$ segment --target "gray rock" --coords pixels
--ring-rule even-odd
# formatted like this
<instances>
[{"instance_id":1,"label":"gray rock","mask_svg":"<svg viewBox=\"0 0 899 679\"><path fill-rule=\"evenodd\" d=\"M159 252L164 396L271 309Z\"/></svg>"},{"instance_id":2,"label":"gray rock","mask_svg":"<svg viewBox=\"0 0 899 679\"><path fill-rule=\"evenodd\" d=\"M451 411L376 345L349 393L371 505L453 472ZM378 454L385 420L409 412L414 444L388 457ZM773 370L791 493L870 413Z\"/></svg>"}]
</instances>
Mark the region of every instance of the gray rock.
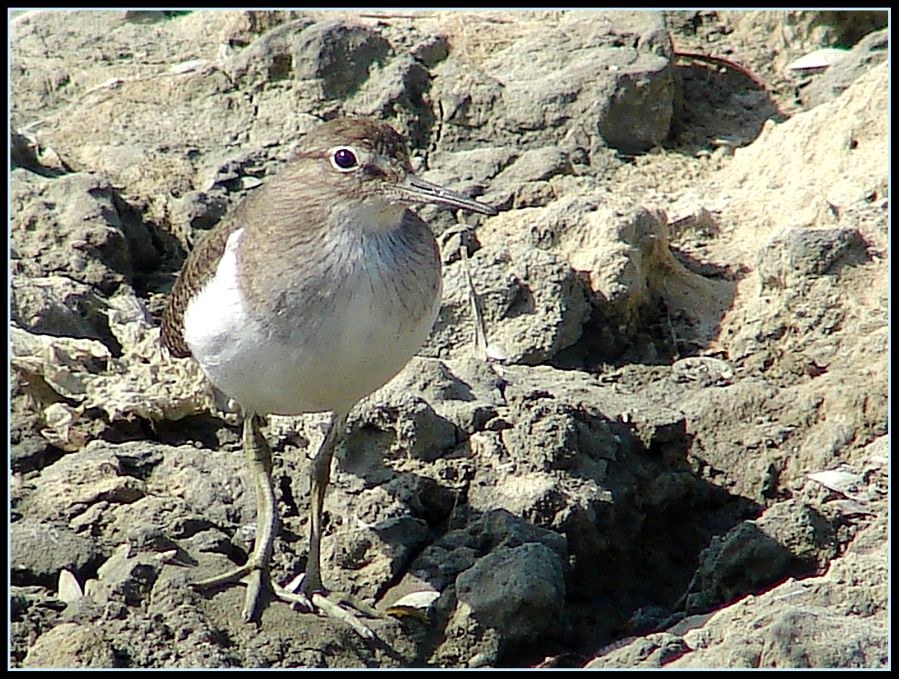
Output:
<instances>
[{"instance_id":1,"label":"gray rock","mask_svg":"<svg viewBox=\"0 0 899 679\"><path fill-rule=\"evenodd\" d=\"M428 145L434 122L434 117L426 100L426 94L430 86L430 72L411 56L400 55L392 59L381 68L375 69L361 87L346 101L345 110L348 115L356 115L395 120L394 125L406 137L413 148L424 147Z\"/></svg>"},{"instance_id":2,"label":"gray rock","mask_svg":"<svg viewBox=\"0 0 899 679\"><path fill-rule=\"evenodd\" d=\"M590 310L582 281L564 261L545 251L511 246L507 249L481 248L469 261L472 282L480 302L485 321L488 344L495 346L509 362L535 364L546 362L560 351L578 340ZM445 270L444 302L433 332L424 350L425 355L443 358L456 358L468 355L473 351L475 331L464 264L457 261Z\"/></svg>"},{"instance_id":3,"label":"gray rock","mask_svg":"<svg viewBox=\"0 0 899 679\"><path fill-rule=\"evenodd\" d=\"M762 589L789 576L798 576L814 572L836 554L835 530L822 515L812 508L793 501L774 504L757 520L743 522L721 539L714 540L711 546L700 555L700 565L693 583L699 591L689 594L686 600L686 611L691 612L704 612L734 599L743 593Z\"/></svg>"},{"instance_id":4,"label":"gray rock","mask_svg":"<svg viewBox=\"0 0 899 679\"><path fill-rule=\"evenodd\" d=\"M558 174L571 172L571 165L565 153L555 145L528 150L521 154L511 166L495 177L493 181L501 186L506 182L512 183L544 181Z\"/></svg>"},{"instance_id":5,"label":"gray rock","mask_svg":"<svg viewBox=\"0 0 899 679\"><path fill-rule=\"evenodd\" d=\"M861 263L867 259L866 244L858 230L849 228L823 229L790 228L774 237L759 253L757 267L765 285L783 287L798 279L824 275L833 271L837 264Z\"/></svg>"},{"instance_id":6,"label":"gray rock","mask_svg":"<svg viewBox=\"0 0 899 679\"><path fill-rule=\"evenodd\" d=\"M64 569L71 571L83 583L88 571L102 556L96 540L87 535L76 533L64 524L53 522L41 522L27 516L13 522L10 527L10 552L12 579L18 584L42 584L55 590L60 572Z\"/></svg>"},{"instance_id":7,"label":"gray rock","mask_svg":"<svg viewBox=\"0 0 899 679\"><path fill-rule=\"evenodd\" d=\"M567 154L555 145L541 148L526 150L508 167L490 181L490 187L484 199L495 205L521 207L539 206L551 202L555 195L549 182L552 177L573 174L574 170Z\"/></svg>"},{"instance_id":8,"label":"gray rock","mask_svg":"<svg viewBox=\"0 0 899 679\"><path fill-rule=\"evenodd\" d=\"M433 35L427 37L411 49L411 55L427 67L431 67L447 58L449 54L449 45L446 35Z\"/></svg>"},{"instance_id":9,"label":"gray rock","mask_svg":"<svg viewBox=\"0 0 899 679\"><path fill-rule=\"evenodd\" d=\"M275 27L265 32L244 49L233 54L222 65L231 78L246 84L263 86L267 83L275 82L289 78L293 71L292 51L294 42L303 31L314 23L311 19L301 18Z\"/></svg>"},{"instance_id":10,"label":"gray rock","mask_svg":"<svg viewBox=\"0 0 899 679\"><path fill-rule=\"evenodd\" d=\"M333 565L344 573L341 577L350 577L358 582L366 583L363 590L365 596L370 596L371 583L385 583L394 581L401 574L408 563L426 543L431 533L425 521L409 516L403 516L380 521L368 529L355 531L340 541L335 547L333 554Z\"/></svg>"},{"instance_id":11,"label":"gray rock","mask_svg":"<svg viewBox=\"0 0 899 679\"><path fill-rule=\"evenodd\" d=\"M96 627L74 623L63 623L52 628L38 638L30 649L22 664L27 668L111 668L117 665L113 648L102 632Z\"/></svg>"},{"instance_id":12,"label":"gray rock","mask_svg":"<svg viewBox=\"0 0 899 679\"><path fill-rule=\"evenodd\" d=\"M212 192L190 191L176 202L176 220L192 229L207 230L216 224L224 215L226 211L226 202L220 192Z\"/></svg>"},{"instance_id":13,"label":"gray rock","mask_svg":"<svg viewBox=\"0 0 899 679\"><path fill-rule=\"evenodd\" d=\"M340 99L355 92L368 78L372 67L383 62L388 54L391 44L376 31L365 26L338 21L313 23L294 38L292 54L294 77L300 81L317 81L325 99Z\"/></svg>"},{"instance_id":14,"label":"gray rock","mask_svg":"<svg viewBox=\"0 0 899 679\"><path fill-rule=\"evenodd\" d=\"M10 141L10 162L13 167L20 167L38 174L52 173L51 169L44 166L39 155L39 147L31 138L14 130L11 132Z\"/></svg>"},{"instance_id":15,"label":"gray rock","mask_svg":"<svg viewBox=\"0 0 899 679\"><path fill-rule=\"evenodd\" d=\"M133 550L129 544L123 544L116 549L107 561L99 567L96 580L87 581L84 595L104 605L110 602L119 602L131 606L140 605L152 589L162 567L162 560L155 554Z\"/></svg>"},{"instance_id":16,"label":"gray rock","mask_svg":"<svg viewBox=\"0 0 899 679\"><path fill-rule=\"evenodd\" d=\"M679 657L689 650L684 640L678 636L668 633L662 632L650 634L620 648L613 648L606 651L586 664L586 669L636 668L659 668Z\"/></svg>"},{"instance_id":17,"label":"gray rock","mask_svg":"<svg viewBox=\"0 0 899 679\"><path fill-rule=\"evenodd\" d=\"M401 445L403 455L426 455L431 461L461 442L465 436L484 429L497 415L497 409L504 401L501 391L503 381L483 360L467 357L450 361L418 357L392 381L365 401L356 410L352 420L359 423L351 426L366 429L363 436L355 437L359 445L372 434L372 428L382 431L387 427L394 432L379 455ZM353 457L360 459L364 448L360 448ZM409 428L412 422L418 422L415 428Z\"/></svg>"},{"instance_id":18,"label":"gray rock","mask_svg":"<svg viewBox=\"0 0 899 679\"><path fill-rule=\"evenodd\" d=\"M12 320L21 327L32 332L49 335L99 339L111 346L115 346L109 327L102 298L88 285L74 280L68 276L50 275L36 277L17 276L12 280L10 313Z\"/></svg>"},{"instance_id":19,"label":"gray rock","mask_svg":"<svg viewBox=\"0 0 899 679\"><path fill-rule=\"evenodd\" d=\"M642 152L661 142L667 135L673 112L674 87L669 48L660 50L659 37L664 35L661 16L648 13L618 15L622 22L613 24L608 15L589 13L565 16L559 25L521 38L483 63L479 72L463 73L447 61L435 68L434 92L445 128L441 143L457 143L462 140L507 138L521 148L534 148L551 144L565 145L575 139L586 149L598 150L598 140L625 153ZM628 34L634 48L621 38Z\"/></svg>"},{"instance_id":20,"label":"gray rock","mask_svg":"<svg viewBox=\"0 0 899 679\"><path fill-rule=\"evenodd\" d=\"M146 225L135 219L115 190L105 181L84 173L73 174L47 179L20 169L12 191L11 249L22 271L30 276L64 275L83 283L94 286L107 295L123 282L132 282L139 270L152 265L159 259ZM48 248L45 243L55 243L56 247Z\"/></svg>"},{"instance_id":21,"label":"gray rock","mask_svg":"<svg viewBox=\"0 0 899 679\"><path fill-rule=\"evenodd\" d=\"M776 103L789 104L791 91L745 92L745 78L708 69L688 98L681 136L668 138L673 46L706 45L740 63L777 67L768 53L820 35L829 22L860 28L859 13L739 13L745 24L705 11L667 29L654 13L543 11L396 14L195 11L136 26L121 12L27 12L11 19L11 113L21 137L12 137L12 273L17 294L48 273L91 287L100 300L129 282L153 317L170 286L179 251L243 192L280 166L294 144L321 119L371 112L411 136L414 166L427 177L499 205L501 215L473 218L467 235L476 287L483 289L491 341L508 341L519 365L470 358L470 318L456 249L446 248L448 322L464 324L456 337L441 327L440 359L422 360L355 413L349 448L337 462L325 504L325 583L387 605L386 590L437 590L427 623L369 620L384 644L364 645L343 624L271 602L257 627L239 623L242 587L195 594L184 583L231 568L247 550L255 514L235 426L202 411L209 400L187 395L189 364L163 361L149 323L124 325L118 296L110 298L109 326L124 346L109 360L42 359L57 386L97 376L102 362L104 387L93 401L43 399L13 376L13 520L55 525L129 554L110 559L92 593L65 606L44 586L15 587L11 625L13 666L63 622L101 631L117 662L130 667L477 666L570 664L625 634L644 634L668 623L682 594L737 602L601 655L606 666L722 667L771 665L889 665L889 558L887 525L888 395L888 68L876 65L826 108L768 124L753 146L697 159L691 140L707 141L726 129L749 144ZM307 557L309 445L320 433L314 417L269 427L281 527L271 570L280 585L301 571ZM565 596L558 605L543 580L534 587L553 622L508 619L485 583L522 570L520 553L534 544L554 583L564 574ZM781 243L804 267L795 287L759 286L755 256L785 217L804 228L859 233ZM62 286L45 300L16 299L19 317L77 332L78 286ZM832 495L806 475L839 464L883 490L866 497ZM668 233L664 212L682 202L713 218ZM706 572L688 589L699 556L714 535L731 536L704 555ZM438 231L456 226L451 211L421 210ZM470 570L480 617L457 594ZM827 572L766 587L794 567ZM618 155L658 145L669 147L625 163ZM528 593L514 590L511 608L528 603ZM95 249L86 255L72 246L81 238ZM161 393L145 407L150 382ZM78 418L68 437L63 414Z\"/></svg>"},{"instance_id":22,"label":"gray rock","mask_svg":"<svg viewBox=\"0 0 899 679\"><path fill-rule=\"evenodd\" d=\"M145 495L146 487L142 480L127 474L121 458L116 455L115 447L101 440L94 440L77 453L67 455L43 469L31 489L22 499L22 508L47 521L72 520L93 506L107 507L111 504L122 503L132 503Z\"/></svg>"},{"instance_id":23,"label":"gray rock","mask_svg":"<svg viewBox=\"0 0 899 679\"><path fill-rule=\"evenodd\" d=\"M427 401L407 392L401 397L392 399L388 402L384 399L370 399L361 407L355 410L346 441L346 461L348 468L355 468L354 460L376 459L398 455L428 461L432 461L442 456L459 442L460 437L453 423L437 414ZM392 396L399 396L398 392L391 391Z\"/></svg>"},{"instance_id":24,"label":"gray rock","mask_svg":"<svg viewBox=\"0 0 899 679\"><path fill-rule=\"evenodd\" d=\"M774 620L764 637L764 644L759 661L759 667L770 668L869 668L878 664L884 658L878 653L872 653L871 639L857 630L849 630L843 622L832 618L826 609L799 606L784 613Z\"/></svg>"},{"instance_id":25,"label":"gray rock","mask_svg":"<svg viewBox=\"0 0 899 679\"><path fill-rule=\"evenodd\" d=\"M147 477L146 486L156 494L177 499L179 506L175 516L166 511L172 521L188 517L201 518L220 527L254 523L255 508L250 491L248 471L244 469L243 456L239 450L228 451L220 450L214 455L192 446L163 447L164 456L158 464L154 466Z\"/></svg>"},{"instance_id":26,"label":"gray rock","mask_svg":"<svg viewBox=\"0 0 899 679\"><path fill-rule=\"evenodd\" d=\"M505 639L517 641L538 638L556 624L564 602L565 586L561 559L556 553L540 543L527 543L513 548L499 548L478 560L473 566L460 574L456 581L456 590L459 601L470 607L471 615L483 625L498 630Z\"/></svg>"}]
</instances>

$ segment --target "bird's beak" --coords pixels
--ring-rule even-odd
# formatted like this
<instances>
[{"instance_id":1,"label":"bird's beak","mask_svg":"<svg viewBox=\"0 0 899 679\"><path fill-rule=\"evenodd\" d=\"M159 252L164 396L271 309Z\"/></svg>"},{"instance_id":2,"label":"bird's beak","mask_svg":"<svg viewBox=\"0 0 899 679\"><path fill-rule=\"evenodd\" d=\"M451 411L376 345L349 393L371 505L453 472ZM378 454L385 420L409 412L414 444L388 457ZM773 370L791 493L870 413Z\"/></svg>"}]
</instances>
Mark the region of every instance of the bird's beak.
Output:
<instances>
[{"instance_id":1,"label":"bird's beak","mask_svg":"<svg viewBox=\"0 0 899 679\"><path fill-rule=\"evenodd\" d=\"M439 205L445 207L466 210L487 215L498 215L498 210L492 206L478 202L461 194L424 180L410 173L397 187L403 198L413 202Z\"/></svg>"}]
</instances>

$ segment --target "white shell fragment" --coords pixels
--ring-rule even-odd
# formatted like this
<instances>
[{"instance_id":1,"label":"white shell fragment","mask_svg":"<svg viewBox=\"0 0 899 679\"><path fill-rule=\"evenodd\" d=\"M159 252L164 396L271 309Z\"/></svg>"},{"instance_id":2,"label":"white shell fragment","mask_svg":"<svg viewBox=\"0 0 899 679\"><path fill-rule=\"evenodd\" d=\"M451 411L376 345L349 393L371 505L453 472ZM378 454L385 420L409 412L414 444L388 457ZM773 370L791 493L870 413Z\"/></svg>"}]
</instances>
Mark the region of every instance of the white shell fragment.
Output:
<instances>
[{"instance_id":1,"label":"white shell fragment","mask_svg":"<svg viewBox=\"0 0 899 679\"><path fill-rule=\"evenodd\" d=\"M845 516L858 515L869 515L874 513L871 502L878 499L879 492L876 484L872 486L867 482L863 473L855 471L847 467L841 467L836 469L817 472L807 474L807 477L840 497L832 500Z\"/></svg>"},{"instance_id":2,"label":"white shell fragment","mask_svg":"<svg viewBox=\"0 0 899 679\"><path fill-rule=\"evenodd\" d=\"M170 67L169 71L174 74L184 74L201 70L208 64L208 61L201 59L193 59L175 64Z\"/></svg>"},{"instance_id":3,"label":"white shell fragment","mask_svg":"<svg viewBox=\"0 0 899 679\"><path fill-rule=\"evenodd\" d=\"M74 574L66 569L62 569L59 574L58 580L57 597L62 601L66 603L73 603L85 595Z\"/></svg>"},{"instance_id":4,"label":"white shell fragment","mask_svg":"<svg viewBox=\"0 0 899 679\"><path fill-rule=\"evenodd\" d=\"M422 591L412 592L405 595L392 604L391 608L400 607L406 608L425 609L429 608L440 596L439 592L432 590Z\"/></svg>"},{"instance_id":5,"label":"white shell fragment","mask_svg":"<svg viewBox=\"0 0 899 679\"><path fill-rule=\"evenodd\" d=\"M434 590L424 590L420 591L411 592L401 597L386 609L387 614L397 618L412 617L423 621L427 621L427 615L428 611L434 604L441 594Z\"/></svg>"},{"instance_id":6,"label":"white shell fragment","mask_svg":"<svg viewBox=\"0 0 899 679\"><path fill-rule=\"evenodd\" d=\"M813 72L822 71L844 59L849 52L849 50L837 48L821 48L803 56L790 63L787 67L790 71Z\"/></svg>"},{"instance_id":7,"label":"white shell fragment","mask_svg":"<svg viewBox=\"0 0 899 679\"><path fill-rule=\"evenodd\" d=\"M807 477L832 491L848 497L858 493L860 487L864 485L864 481L861 475L852 471L840 469L809 473Z\"/></svg>"}]
</instances>

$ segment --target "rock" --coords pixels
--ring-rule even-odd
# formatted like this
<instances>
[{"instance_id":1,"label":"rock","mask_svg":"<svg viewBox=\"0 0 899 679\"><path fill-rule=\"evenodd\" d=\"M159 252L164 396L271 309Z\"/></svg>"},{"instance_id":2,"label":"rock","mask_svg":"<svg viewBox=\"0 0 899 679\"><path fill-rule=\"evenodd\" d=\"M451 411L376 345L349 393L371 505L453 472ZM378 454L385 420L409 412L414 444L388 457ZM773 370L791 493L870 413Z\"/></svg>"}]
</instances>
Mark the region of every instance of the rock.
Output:
<instances>
[{"instance_id":1,"label":"rock","mask_svg":"<svg viewBox=\"0 0 899 679\"><path fill-rule=\"evenodd\" d=\"M708 632L706 644L672 663L671 667L731 666L774 667L885 667L888 663L886 609L875 601L878 592L886 589L886 556L885 521L878 519L858 533L845 555L833 561L827 573L797 581L792 579L757 597L748 597L731 608L716 613L705 625ZM863 573L862 580L856 578Z\"/></svg>"},{"instance_id":2,"label":"rock","mask_svg":"<svg viewBox=\"0 0 899 679\"><path fill-rule=\"evenodd\" d=\"M12 282L11 299L11 318L21 327L31 332L51 335L99 339L111 347L117 345L110 332L101 297L88 285L78 282L67 276L50 275L36 278L18 275Z\"/></svg>"},{"instance_id":3,"label":"rock","mask_svg":"<svg viewBox=\"0 0 899 679\"><path fill-rule=\"evenodd\" d=\"M834 528L814 509L789 501L774 505L757 520L744 522L730 531L723 539L714 541L712 545L700 555L700 564L695 581L700 591L687 595L686 612L704 612L734 599L744 592L761 590L767 586L791 576L800 576L814 572L836 554Z\"/></svg>"},{"instance_id":4,"label":"rock","mask_svg":"<svg viewBox=\"0 0 899 679\"><path fill-rule=\"evenodd\" d=\"M12 577L17 584L32 584L39 583L55 589L60 572L65 569L73 572L83 581L87 574L100 558L99 546L87 535L76 533L67 526L59 523L35 521L32 517L25 517L12 525L10 533L10 546Z\"/></svg>"},{"instance_id":5,"label":"rock","mask_svg":"<svg viewBox=\"0 0 899 679\"><path fill-rule=\"evenodd\" d=\"M513 246L509 248L481 248L471 259L467 268L483 311L488 343L497 347L508 362L532 364L543 363L578 340L590 309L580 280L565 263L547 252ZM451 264L445 272L444 302L431 337L424 351L425 355L443 358L459 358L473 351L475 331L464 262Z\"/></svg>"},{"instance_id":6,"label":"rock","mask_svg":"<svg viewBox=\"0 0 899 679\"><path fill-rule=\"evenodd\" d=\"M226 205L223 197L216 192L208 192L191 191L183 196L177 203L177 221L186 224L192 229L208 230L218 222L224 215L226 211Z\"/></svg>"},{"instance_id":7,"label":"rock","mask_svg":"<svg viewBox=\"0 0 899 679\"><path fill-rule=\"evenodd\" d=\"M567 154L554 145L525 151L508 167L491 180L490 189L485 199L496 205L510 205L516 207L540 206L551 201L554 195L548 180L557 175L573 174L574 170Z\"/></svg>"},{"instance_id":8,"label":"rock","mask_svg":"<svg viewBox=\"0 0 899 679\"><path fill-rule=\"evenodd\" d=\"M734 374L733 368L726 361L709 357L688 357L679 360L672 364L672 372L676 380L694 384L703 388L714 386L725 386L733 382Z\"/></svg>"},{"instance_id":9,"label":"rock","mask_svg":"<svg viewBox=\"0 0 899 679\"><path fill-rule=\"evenodd\" d=\"M38 174L43 174L51 171L50 168L45 167L40 157L40 152L37 144L28 136L17 131L12 131L10 141L10 162L13 167L19 167Z\"/></svg>"},{"instance_id":10,"label":"rock","mask_svg":"<svg viewBox=\"0 0 899 679\"><path fill-rule=\"evenodd\" d=\"M883 29L871 33L858 42L840 62L827 69L822 75L815 77L809 85L800 89L800 98L805 106L809 109L836 98L871 67L880 63L887 58L889 39L889 30Z\"/></svg>"},{"instance_id":11,"label":"rock","mask_svg":"<svg viewBox=\"0 0 899 679\"><path fill-rule=\"evenodd\" d=\"M667 316L679 319L677 329L701 344L717 332L717 326L709 321L723 311L732 295L731 285L693 273L674 257L669 245L669 233L664 212L626 204L611 207L599 192L561 199L544 208L516 210L504 213L488 221L478 234L483 247L518 243L549 252L565 260L589 289L593 314L589 323L591 332L599 336L590 349L596 354L595 360L611 360L625 351L645 324L658 315L660 305L669 311Z\"/></svg>"},{"instance_id":12,"label":"rock","mask_svg":"<svg viewBox=\"0 0 899 679\"><path fill-rule=\"evenodd\" d=\"M397 454L427 461L433 461L444 454L458 443L459 435L456 428L452 422L438 415L428 402L407 392L401 396L394 390L392 399L368 400L363 408L357 410L353 420L359 419L361 423L350 422L346 458L349 469L355 466L354 460L376 459ZM362 429L361 436L353 436L357 427Z\"/></svg>"},{"instance_id":13,"label":"rock","mask_svg":"<svg viewBox=\"0 0 899 679\"><path fill-rule=\"evenodd\" d=\"M597 149L597 138L625 153L641 152L659 143L667 134L672 115L674 90L670 62L670 45L658 55L653 48L661 43L645 38L663 28L658 14L622 15L618 29L629 35L636 47L626 46L610 31L610 18L595 14L564 15L558 26L522 37L483 63L480 72L464 74L447 61L435 68L434 95L443 114L444 144L475 138L508 138L520 147L531 148L577 139L592 152ZM584 119L584 126L577 130L569 125L573 119ZM588 130L599 134L591 141Z\"/></svg>"},{"instance_id":14,"label":"rock","mask_svg":"<svg viewBox=\"0 0 899 679\"><path fill-rule=\"evenodd\" d=\"M888 23L888 14L881 10L843 11L822 11L793 10L789 11L765 11L752 13L727 11L719 13L719 17L727 24L727 32L744 33L764 46L766 58L770 59L772 54L776 55L775 64L779 68L806 52L823 47L851 47L871 32L886 27Z\"/></svg>"},{"instance_id":15,"label":"rock","mask_svg":"<svg viewBox=\"0 0 899 679\"><path fill-rule=\"evenodd\" d=\"M550 10L421 12L183 11L138 25L121 12L22 12L10 20L12 155L11 535L26 567L12 593L10 664L21 667L73 628L103 631L96 656L130 668L582 665L591 654L601 666L721 667L804 666L886 667L889 663L888 479L889 235L889 69L873 64L837 97L801 113L780 67L821 45L849 46L886 22L886 12L607 13ZM428 353L354 411L325 502L324 583L385 607L406 592L427 592L428 605L400 622L369 620L383 644L365 645L342 623L270 602L256 627L239 623L242 587L195 593L186 584L244 562L254 531L255 514L233 415L212 393L193 361L171 359L159 347L157 319L185 251L243 195L278 170L299 141L321 121L352 114L375 114L411 137L411 162L421 175L498 206L500 215L464 217L430 207L419 211L441 236L448 284L440 325ZM305 568L309 524L309 466L324 418L314 415L269 422L280 525L271 574L283 586ZM93 561L79 548L41 556L17 531L38 525L92 541ZM486 319L492 358L471 355L472 315L461 245ZM76 579L63 601L54 595L56 569ZM737 65L673 55L715 53ZM683 617L686 605L717 610Z\"/></svg>"},{"instance_id":16,"label":"rock","mask_svg":"<svg viewBox=\"0 0 899 679\"><path fill-rule=\"evenodd\" d=\"M833 560L829 572L798 580L791 578L758 596L748 596L731 606L710 614L689 617L661 632L633 639L607 650L589 663L588 667L639 667L663 665L667 668L732 667L880 667L888 665L886 608L874 602L873 591L886 587L885 521L880 518L861 530L844 556ZM838 600L846 603L842 613L833 611L831 604ZM848 574L866 572L863 585ZM675 651L666 654L665 648Z\"/></svg>"},{"instance_id":17,"label":"rock","mask_svg":"<svg viewBox=\"0 0 899 679\"><path fill-rule=\"evenodd\" d=\"M392 582L403 573L404 569L417 552L426 544L430 536L428 525L423 521L414 517L404 516L379 521L368 530L360 530L337 543L328 560L348 578L360 583L366 583L363 593L367 597L375 594L367 584L371 582L380 583Z\"/></svg>"},{"instance_id":18,"label":"rock","mask_svg":"<svg viewBox=\"0 0 899 679\"><path fill-rule=\"evenodd\" d=\"M398 130L408 138L413 147L426 146L434 123L434 119L427 102L427 91L430 87L430 72L411 56L404 57L400 56L395 58L372 75L353 95L347 102L346 107L348 115L354 115L385 118L395 116L401 120L396 125Z\"/></svg>"},{"instance_id":19,"label":"rock","mask_svg":"<svg viewBox=\"0 0 899 679\"><path fill-rule=\"evenodd\" d=\"M252 498L248 496L249 489L240 451L222 452L212 457L206 452L193 446L180 446L166 449L160 463L154 466L147 477L147 486L157 494L176 499L180 505L178 512L183 520L184 516L200 517L214 525L223 526L250 524L254 521L254 507ZM221 498L228 498L224 505Z\"/></svg>"},{"instance_id":20,"label":"rock","mask_svg":"<svg viewBox=\"0 0 899 679\"><path fill-rule=\"evenodd\" d=\"M144 496L146 488L143 481L128 474L122 463L123 459L116 455L115 447L100 441L92 441L78 453L67 455L41 471L39 480L22 500L23 509L27 507L29 512L48 521L70 521L93 505L100 503L104 506L117 503L131 503Z\"/></svg>"},{"instance_id":21,"label":"rock","mask_svg":"<svg viewBox=\"0 0 899 679\"><path fill-rule=\"evenodd\" d=\"M565 588L561 559L555 552L539 543L527 543L518 547L497 549L481 559L458 576L456 583L457 598L470 609L470 615L483 625L498 630L504 638L516 641L539 637L555 624L564 600Z\"/></svg>"},{"instance_id":22,"label":"rock","mask_svg":"<svg viewBox=\"0 0 899 679\"><path fill-rule=\"evenodd\" d=\"M774 237L766 247L759 253L758 270L764 285L786 286L798 278L826 275L838 264L860 264L867 259L866 245L860 233L854 229L806 229L794 228Z\"/></svg>"},{"instance_id":23,"label":"rock","mask_svg":"<svg viewBox=\"0 0 899 679\"><path fill-rule=\"evenodd\" d=\"M222 66L231 77L247 84L276 82L290 77L293 69L293 44L299 34L315 22L307 18L300 18L272 28L256 38L248 47L232 55Z\"/></svg>"},{"instance_id":24,"label":"rock","mask_svg":"<svg viewBox=\"0 0 899 679\"><path fill-rule=\"evenodd\" d=\"M887 174L886 149L882 136L887 121L872 115L868 124L859 128L854 120L886 105L884 87L887 77L887 67L881 64L872 68L859 78L840 100L831 101L778 125L769 122L751 145L736 150L733 162L721 172L715 182L715 191L719 196L730 195L738 185L746 198L730 201L730 209L758 226L751 237L737 245L744 254L755 251L785 228L834 228L834 219L867 196L880 192ZM768 217L767 221L757 219L764 206L776 201L785 194L795 196L788 208ZM875 219L870 227L859 231L865 239L879 241Z\"/></svg>"},{"instance_id":25,"label":"rock","mask_svg":"<svg viewBox=\"0 0 899 679\"><path fill-rule=\"evenodd\" d=\"M111 668L117 666L113 648L100 631L92 627L74 623L64 623L52 628L38 638L23 661L23 666L33 668Z\"/></svg>"},{"instance_id":26,"label":"rock","mask_svg":"<svg viewBox=\"0 0 899 679\"><path fill-rule=\"evenodd\" d=\"M798 607L785 613L774 621L766 633L759 661L760 667L782 668L854 667L858 668L871 667L871 662L880 659L867 657L870 640L847 635L846 625L830 619L826 611Z\"/></svg>"},{"instance_id":27,"label":"rock","mask_svg":"<svg viewBox=\"0 0 899 679\"><path fill-rule=\"evenodd\" d=\"M137 552L133 553L130 545L124 544L119 546L106 562L97 570L97 579L86 582L85 595L103 604L113 601L120 602L130 606L140 605L146 598L157 578L163 561L155 555Z\"/></svg>"},{"instance_id":28,"label":"rock","mask_svg":"<svg viewBox=\"0 0 899 679\"><path fill-rule=\"evenodd\" d=\"M447 58L449 54L449 45L446 36L442 35L433 35L428 37L412 48L411 53L413 57L421 62L426 66L431 67Z\"/></svg>"},{"instance_id":29,"label":"rock","mask_svg":"<svg viewBox=\"0 0 899 679\"><path fill-rule=\"evenodd\" d=\"M48 179L17 169L21 173L11 197L14 217L11 226L11 245L14 258L24 273L36 277L51 275L64 275L82 283L94 286L108 295L123 282L133 281L139 271L156 263L158 257L146 224L135 222L126 205L110 185L87 174L79 173ZM40 242L59 243L55 248L39 247Z\"/></svg>"},{"instance_id":30,"label":"rock","mask_svg":"<svg viewBox=\"0 0 899 679\"><path fill-rule=\"evenodd\" d=\"M294 77L300 81L319 80L324 97L332 99L342 98L358 89L368 77L371 68L386 58L390 44L375 31L361 25L336 21L315 23L304 30L297 36L293 46L293 61Z\"/></svg>"},{"instance_id":31,"label":"rock","mask_svg":"<svg viewBox=\"0 0 899 679\"><path fill-rule=\"evenodd\" d=\"M589 669L634 668L660 668L684 654L688 649L686 642L678 636L662 632L645 636L619 649L612 649L593 659L584 666Z\"/></svg>"}]
</instances>

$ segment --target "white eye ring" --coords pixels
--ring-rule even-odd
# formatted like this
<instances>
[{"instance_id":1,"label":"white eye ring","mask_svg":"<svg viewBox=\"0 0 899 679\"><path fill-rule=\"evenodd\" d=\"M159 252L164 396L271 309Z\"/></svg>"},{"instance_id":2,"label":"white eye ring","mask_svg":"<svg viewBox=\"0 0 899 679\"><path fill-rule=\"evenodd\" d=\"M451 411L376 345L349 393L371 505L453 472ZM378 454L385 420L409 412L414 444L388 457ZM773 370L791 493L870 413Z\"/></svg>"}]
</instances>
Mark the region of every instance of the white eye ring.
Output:
<instances>
[{"instance_id":1,"label":"white eye ring","mask_svg":"<svg viewBox=\"0 0 899 679\"><path fill-rule=\"evenodd\" d=\"M360 167L359 153L352 147L348 146L339 146L329 150L329 159L333 168L338 171L344 173L354 171Z\"/></svg>"}]
</instances>

